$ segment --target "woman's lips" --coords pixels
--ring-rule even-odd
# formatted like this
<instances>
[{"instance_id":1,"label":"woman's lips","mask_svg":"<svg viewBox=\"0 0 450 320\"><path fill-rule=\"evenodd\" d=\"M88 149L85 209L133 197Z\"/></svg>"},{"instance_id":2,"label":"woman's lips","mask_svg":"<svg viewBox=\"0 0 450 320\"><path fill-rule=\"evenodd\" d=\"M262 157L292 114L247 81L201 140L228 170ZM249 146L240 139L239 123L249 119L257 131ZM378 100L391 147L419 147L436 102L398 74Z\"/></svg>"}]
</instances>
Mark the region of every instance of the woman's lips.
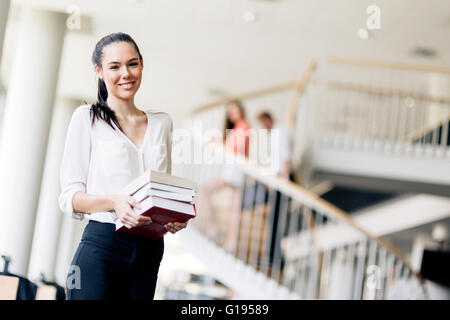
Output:
<instances>
[{"instance_id":1,"label":"woman's lips","mask_svg":"<svg viewBox=\"0 0 450 320\"><path fill-rule=\"evenodd\" d=\"M129 89L133 87L135 83L134 80L133 82L129 82L120 84L118 85L120 86L124 89Z\"/></svg>"}]
</instances>

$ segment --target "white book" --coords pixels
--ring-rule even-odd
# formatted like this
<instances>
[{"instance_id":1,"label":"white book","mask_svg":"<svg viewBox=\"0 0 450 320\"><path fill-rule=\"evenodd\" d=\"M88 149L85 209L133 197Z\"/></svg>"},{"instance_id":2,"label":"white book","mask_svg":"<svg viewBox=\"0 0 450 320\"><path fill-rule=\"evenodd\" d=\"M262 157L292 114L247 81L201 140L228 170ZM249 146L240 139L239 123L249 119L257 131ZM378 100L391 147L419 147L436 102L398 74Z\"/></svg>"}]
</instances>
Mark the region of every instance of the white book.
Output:
<instances>
[{"instance_id":1,"label":"white book","mask_svg":"<svg viewBox=\"0 0 450 320\"><path fill-rule=\"evenodd\" d=\"M153 196L150 196L140 203L141 209L133 210L139 214L142 214L152 207L156 207L190 215L195 216L195 210L193 204L176 201L171 200Z\"/></svg>"},{"instance_id":2,"label":"white book","mask_svg":"<svg viewBox=\"0 0 450 320\"><path fill-rule=\"evenodd\" d=\"M150 185L151 184L147 184L132 195L138 203L144 199L148 196L156 196L164 198L176 200L186 202L193 202L194 198L192 194L182 194L182 193L166 191L157 189L153 189Z\"/></svg>"},{"instance_id":3,"label":"white book","mask_svg":"<svg viewBox=\"0 0 450 320\"><path fill-rule=\"evenodd\" d=\"M149 170L137 178L132 181L127 185L121 189L120 193L129 195L135 193L139 189L150 182L157 189L188 194L192 194L196 188L196 184L192 181L164 173L152 170Z\"/></svg>"},{"instance_id":4,"label":"white book","mask_svg":"<svg viewBox=\"0 0 450 320\"><path fill-rule=\"evenodd\" d=\"M196 184L192 181L166 173L160 172L161 171L150 170L149 175L149 181L151 182L155 182L179 187L189 189L194 189L196 188Z\"/></svg>"},{"instance_id":5,"label":"white book","mask_svg":"<svg viewBox=\"0 0 450 320\"><path fill-rule=\"evenodd\" d=\"M149 182L149 187L153 189L155 189L173 192L189 195L191 195L193 198L195 195L195 189L190 188L186 188L174 186L156 182Z\"/></svg>"}]
</instances>

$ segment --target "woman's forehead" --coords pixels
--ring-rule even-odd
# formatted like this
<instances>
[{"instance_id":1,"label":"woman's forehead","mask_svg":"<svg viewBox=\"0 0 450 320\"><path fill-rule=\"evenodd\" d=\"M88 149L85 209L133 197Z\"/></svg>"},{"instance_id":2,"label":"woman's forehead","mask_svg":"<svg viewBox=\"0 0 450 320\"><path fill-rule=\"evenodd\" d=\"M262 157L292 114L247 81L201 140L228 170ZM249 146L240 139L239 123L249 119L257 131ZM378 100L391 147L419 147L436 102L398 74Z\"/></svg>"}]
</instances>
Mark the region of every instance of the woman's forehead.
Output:
<instances>
[{"instance_id":1,"label":"woman's forehead","mask_svg":"<svg viewBox=\"0 0 450 320\"><path fill-rule=\"evenodd\" d=\"M116 42L108 45L103 48L103 61L107 63L112 62L126 62L133 58L138 58L138 53L134 47L131 43L123 42Z\"/></svg>"}]
</instances>

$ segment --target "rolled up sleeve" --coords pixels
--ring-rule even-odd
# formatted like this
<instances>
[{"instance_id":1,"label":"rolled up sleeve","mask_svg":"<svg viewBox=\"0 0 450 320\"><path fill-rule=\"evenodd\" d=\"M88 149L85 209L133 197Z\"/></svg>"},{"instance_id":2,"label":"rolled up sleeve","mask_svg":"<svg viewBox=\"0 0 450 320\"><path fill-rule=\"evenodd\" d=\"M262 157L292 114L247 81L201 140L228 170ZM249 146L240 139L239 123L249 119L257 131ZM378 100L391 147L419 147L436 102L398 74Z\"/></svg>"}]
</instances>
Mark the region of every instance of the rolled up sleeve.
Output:
<instances>
[{"instance_id":1,"label":"rolled up sleeve","mask_svg":"<svg viewBox=\"0 0 450 320\"><path fill-rule=\"evenodd\" d=\"M91 130L89 108L78 107L74 112L68 127L64 150L61 163L60 172L60 180L61 192L59 198L59 206L63 213L71 217L79 220L83 219L83 214L74 211L72 201L76 192L81 191L86 192L86 186L90 161L91 145Z\"/></svg>"}]
</instances>

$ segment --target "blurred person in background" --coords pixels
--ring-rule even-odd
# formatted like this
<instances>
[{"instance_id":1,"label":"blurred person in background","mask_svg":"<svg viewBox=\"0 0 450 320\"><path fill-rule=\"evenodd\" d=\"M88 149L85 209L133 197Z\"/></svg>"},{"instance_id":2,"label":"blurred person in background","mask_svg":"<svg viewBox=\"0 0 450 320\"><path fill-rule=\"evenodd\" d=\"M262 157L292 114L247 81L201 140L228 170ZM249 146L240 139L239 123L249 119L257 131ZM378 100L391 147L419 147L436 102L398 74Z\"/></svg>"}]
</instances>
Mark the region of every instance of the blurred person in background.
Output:
<instances>
[{"instance_id":1,"label":"blurred person in background","mask_svg":"<svg viewBox=\"0 0 450 320\"><path fill-rule=\"evenodd\" d=\"M114 299L153 299L160 265L164 250L164 237L154 240L123 233L115 232L115 220L119 219L128 229L153 222L150 218L139 215L133 210L140 207L132 196L117 194L122 188L149 169L171 173L171 145L172 121L168 113L143 111L135 106L134 98L141 84L143 65L143 59L136 43L129 35L122 33L115 33L104 37L97 43L92 56L92 62L98 78L98 102L92 105L82 105L74 111L68 129L60 171L61 193L59 197L60 208L65 214L80 219L85 217L90 220L84 230L81 240L71 263L75 270L79 270L79 286L67 286L67 300ZM165 225L167 231L174 233L186 227L186 223L174 223ZM158 146L166 152L158 152L151 146ZM74 275L68 274L68 284Z\"/></svg>"},{"instance_id":2,"label":"blurred person in background","mask_svg":"<svg viewBox=\"0 0 450 320\"><path fill-rule=\"evenodd\" d=\"M271 143L273 142L277 144L277 146L268 145L270 157L272 167L275 168L276 174L277 174L287 179L291 179L293 182L293 177L291 171L291 141L290 136L286 128L279 124L275 122L272 115L269 112L265 111L258 114L258 121L261 126L265 129L269 131L271 135L276 134L277 139L270 139Z\"/></svg>"},{"instance_id":3,"label":"blurred person in background","mask_svg":"<svg viewBox=\"0 0 450 320\"><path fill-rule=\"evenodd\" d=\"M224 246L227 251L232 251L236 249L240 207L241 201L242 188L244 181L244 175L237 169L237 165L232 163L224 163L220 176L214 181L205 187L204 191L207 196L206 200L212 224L210 227L210 236L215 237L218 231L217 230L219 222L218 217L218 208L213 204L212 199L209 195L213 194L223 188L228 187L232 189L231 211L228 218L229 222L229 226ZM233 153L248 157L249 151L249 137L248 132L250 125L246 119L245 110L240 100L232 100L226 104L226 116L223 131L223 143L226 149Z\"/></svg>"}]
</instances>

